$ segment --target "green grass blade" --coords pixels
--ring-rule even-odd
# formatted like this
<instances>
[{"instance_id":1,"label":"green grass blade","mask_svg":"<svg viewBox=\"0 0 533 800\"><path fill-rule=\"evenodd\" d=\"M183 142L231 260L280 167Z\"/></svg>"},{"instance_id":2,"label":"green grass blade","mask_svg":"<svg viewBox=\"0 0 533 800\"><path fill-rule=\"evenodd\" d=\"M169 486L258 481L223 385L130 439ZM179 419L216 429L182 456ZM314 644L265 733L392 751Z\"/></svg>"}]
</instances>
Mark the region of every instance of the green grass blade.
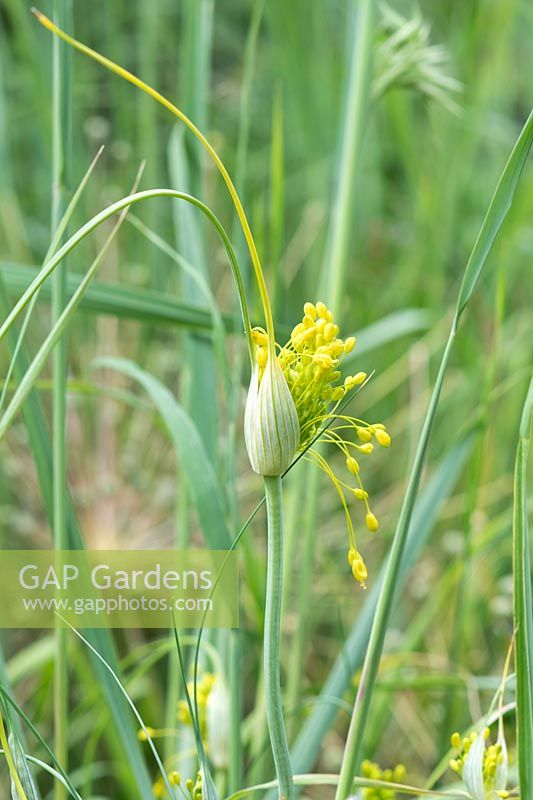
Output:
<instances>
[{"instance_id":1,"label":"green grass blade","mask_svg":"<svg viewBox=\"0 0 533 800\"><path fill-rule=\"evenodd\" d=\"M57 760L52 750L44 738L22 709L0 683L0 693L5 704L15 711L19 716L44 749L48 755L65 782L72 796L78 800L82 799L72 784L67 774L61 765Z\"/></svg>"},{"instance_id":2,"label":"green grass blade","mask_svg":"<svg viewBox=\"0 0 533 800\"><path fill-rule=\"evenodd\" d=\"M90 642L77 630L64 619L60 617L61 621L81 640L102 665L125 699L141 729L144 731L148 745L153 755L165 784L171 798L175 796L168 779L167 773L163 765L156 748L140 714L137 709L135 704L124 687L120 678L114 669Z\"/></svg>"},{"instance_id":3,"label":"green grass blade","mask_svg":"<svg viewBox=\"0 0 533 800\"><path fill-rule=\"evenodd\" d=\"M1 440L18 413L32 388L49 355L63 334L72 318L84 292L99 268L122 224L128 211L128 206L121 213L117 222L109 235L100 251L80 283L76 291L59 315L32 362L26 370L5 412L0 419L0 440ZM58 549L67 549L65 540ZM137 177L137 183L141 178L142 166ZM66 496L66 484L63 489L63 496Z\"/></svg>"},{"instance_id":4,"label":"green grass blade","mask_svg":"<svg viewBox=\"0 0 533 800\"><path fill-rule=\"evenodd\" d=\"M406 308L391 313L355 333L357 344L356 348L343 359L343 369L356 362L360 359L361 355L366 354L396 340L401 337L425 331L429 328L433 320L433 315L424 309Z\"/></svg>"},{"instance_id":5,"label":"green grass blade","mask_svg":"<svg viewBox=\"0 0 533 800\"><path fill-rule=\"evenodd\" d=\"M386 632L397 588L402 560L430 437L434 422L450 354L454 341L459 317L469 301L493 242L504 220L513 198L517 182L533 141L533 116L530 115L514 147L494 194L466 269L465 278L460 290L457 310L443 355L420 437L406 493L400 514L380 595L347 739L336 800L345 800L349 793L352 780L360 765L364 735L369 714Z\"/></svg>"},{"instance_id":6,"label":"green grass blade","mask_svg":"<svg viewBox=\"0 0 533 800\"><path fill-rule=\"evenodd\" d=\"M117 370L138 382L147 393L160 414L178 454L185 479L197 511L207 544L214 549L229 549L231 538L225 521L226 515L222 493L212 464L192 419L166 386L133 362L125 359L106 357L94 361L94 366Z\"/></svg>"},{"instance_id":7,"label":"green grass blade","mask_svg":"<svg viewBox=\"0 0 533 800\"><path fill-rule=\"evenodd\" d=\"M103 148L100 148L81 181L74 194L54 232L49 248L44 259L43 264L47 262L52 255L57 249L65 232L76 207L102 152ZM25 333L38 298L38 294L36 294L29 303L24 320L19 333L18 339L9 364L5 379L4 387L0 396L0 409L2 408L18 353L25 335ZM52 290L50 290L50 298L52 295Z\"/></svg>"},{"instance_id":8,"label":"green grass blade","mask_svg":"<svg viewBox=\"0 0 533 800\"><path fill-rule=\"evenodd\" d=\"M52 234L57 231L68 207L67 194L70 181L71 153L71 55L64 43L53 41L52 46L52 151L51 226ZM52 438L53 458L52 462L53 478L53 545L55 550L66 550L68 537L67 502L66 504L68 459L66 425L67 411L67 378L68 362L67 343L64 331L54 340L52 356ZM68 736L69 718L67 632L59 627L55 632L56 646L56 657L54 663L53 707L55 751L59 760L67 770L69 753ZM61 316L66 300L66 286L67 264L64 260L55 271L52 277L52 323L56 322ZM54 0L53 11L60 25L72 31L72 0ZM54 800L64 800L66 794L64 784L57 781L54 786Z\"/></svg>"},{"instance_id":9,"label":"green grass blade","mask_svg":"<svg viewBox=\"0 0 533 800\"><path fill-rule=\"evenodd\" d=\"M527 494L527 464L530 446L531 424L533 409L533 379L530 384L523 411L520 427L515 470L513 530L514 582L514 619L516 642L516 682L518 767L520 793L523 798L533 796L533 608L531 578L531 562L528 523Z\"/></svg>"},{"instance_id":10,"label":"green grass blade","mask_svg":"<svg viewBox=\"0 0 533 800\"><path fill-rule=\"evenodd\" d=\"M484 264L499 231L511 207L519 180L530 151L533 139L533 110L529 116L523 128L500 178L468 262L460 289L456 310L456 319L460 317L467 305L478 281Z\"/></svg>"},{"instance_id":11,"label":"green grass blade","mask_svg":"<svg viewBox=\"0 0 533 800\"><path fill-rule=\"evenodd\" d=\"M218 219L206 205L196 198L185 193L167 189L157 189L138 192L127 196L105 208L74 233L67 241L43 267L11 311L0 328L0 341L39 288L54 271L63 259L67 255L90 233L112 215L121 211L125 208L147 199L158 197L165 197L184 200L200 209L211 221L222 239L228 258L239 296L245 331L247 332L250 349L252 353L251 326L249 318L248 307L241 275L235 254L226 232Z\"/></svg>"},{"instance_id":12,"label":"green grass blade","mask_svg":"<svg viewBox=\"0 0 533 800\"><path fill-rule=\"evenodd\" d=\"M86 290L81 300L80 310L93 314L101 314L136 321L145 324L184 327L207 333L213 332L213 314L210 309L197 307L185 301L151 289L95 280ZM11 296L18 296L25 292L40 272L37 267L3 261L0 265L0 273ZM242 318L231 314L222 314L222 320L227 333L242 333ZM67 277L67 286L69 294L73 294L79 286L83 276L70 272ZM44 282L39 293L39 300L49 301L51 296L50 283Z\"/></svg>"},{"instance_id":13,"label":"green grass blade","mask_svg":"<svg viewBox=\"0 0 533 800\"><path fill-rule=\"evenodd\" d=\"M131 722L124 714L124 701L117 688L99 661L95 659L93 663L94 671L121 746L120 754L128 765L127 780L123 781L131 795L139 799L150 796L152 784L146 768L136 731ZM24 419L33 456L46 515L50 524L52 520L52 487L51 474L52 452L47 423L38 395L32 390L24 405ZM100 653L104 655L107 662L118 671L118 662L113 640L108 630L102 629L86 630L86 636ZM85 549L84 541L70 497L68 496L69 549ZM23 379L25 373L29 366L29 361L25 348L22 347L17 360L15 374L19 381ZM8 297L0 272L0 313L7 314L8 304ZM15 346L16 340L12 330L8 332L7 338L11 351Z\"/></svg>"},{"instance_id":14,"label":"green grass blade","mask_svg":"<svg viewBox=\"0 0 533 800\"><path fill-rule=\"evenodd\" d=\"M337 188L332 203L332 213L322 273L322 290L327 304L338 316L345 287L345 277L350 234L353 229L353 203L360 173L360 165L363 139L368 117L368 102L372 80L372 58L377 0L362 0L358 3L350 3L353 16L353 41L351 47L350 69L344 115L340 153L337 166Z\"/></svg>"}]
</instances>

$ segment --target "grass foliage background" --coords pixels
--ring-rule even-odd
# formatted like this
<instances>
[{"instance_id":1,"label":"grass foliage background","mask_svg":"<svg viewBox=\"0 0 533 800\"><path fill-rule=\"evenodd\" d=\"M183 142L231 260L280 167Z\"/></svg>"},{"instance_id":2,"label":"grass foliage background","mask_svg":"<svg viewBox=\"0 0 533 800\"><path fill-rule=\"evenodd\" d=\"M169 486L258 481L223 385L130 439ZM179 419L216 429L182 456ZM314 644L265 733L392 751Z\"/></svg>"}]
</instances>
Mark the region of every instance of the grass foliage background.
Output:
<instances>
[{"instance_id":1,"label":"grass foliage background","mask_svg":"<svg viewBox=\"0 0 533 800\"><path fill-rule=\"evenodd\" d=\"M423 94L421 85L394 86L381 95L368 95L354 175L349 209L335 206L336 180L346 167L342 138L352 44L352 5L348 0L116 1L73 6L75 35L154 84L204 128L237 182L266 268L280 340L300 318L302 304L332 286L345 334L361 334L349 369L376 373L356 401L357 416L387 422L394 446L364 462L381 529L375 537L359 534L371 576L366 594L356 587L347 569L345 524L335 493L322 477L309 480L302 464L287 479L287 558L282 655L288 724L295 771L338 772L359 669L364 656L379 585L465 266L498 179L531 105L529 62L533 9L526 0L393 4L410 19L418 9L450 56L447 70L463 87L453 95L456 111ZM160 548L188 542L224 547L257 503L262 488L246 463L241 420L248 375L235 294L221 241L197 210L166 197L137 204L124 222L68 328L67 440L69 497L63 500L71 546ZM513 630L513 475L520 422L532 366L533 171L526 166L515 200L458 332L435 423L422 490L415 510L364 749L384 766L405 762L410 784L440 781L452 730L466 730L486 712L497 689ZM253 317L261 318L246 256L224 185L193 142L154 102L75 53L71 60L72 111L67 198L73 194L102 143L105 147L69 223L70 234L109 204L129 194L141 159L147 159L140 189L167 187L196 195L213 209L231 235L248 279ZM0 0L0 306L2 322L35 275L50 244L52 95L51 40L20 0ZM70 774L84 799L146 797L155 771L148 749L136 737L137 726L108 672L73 635L68 638ZM272 777L260 687L266 535L261 511L242 538L242 629L239 635L213 637L232 689L232 749L228 773L218 778L225 793ZM50 359L0 448L0 546L41 547L50 545L53 496L50 473L53 367ZM95 633L90 642L121 675L147 726L169 727L180 688L178 667L166 643L150 632ZM4 632L2 678L47 742L53 738L53 637ZM8 387L10 397L52 326L49 283L43 285ZM70 297L113 229L111 219L69 254L66 296ZM346 211L345 249L332 267L324 254L339 256L328 237ZM1 375L6 375L18 332L13 327L0 345ZM157 745L165 757L193 742L181 731ZM32 754L50 763L41 744L24 728ZM521 532L533 500L523 479ZM508 744L516 766L513 713L508 718ZM334 797L329 788L306 788L308 798ZM52 778L39 770L39 791L46 797ZM1 764L0 787L8 792L8 772ZM202 506L203 490L211 492L211 505Z\"/></svg>"}]
</instances>

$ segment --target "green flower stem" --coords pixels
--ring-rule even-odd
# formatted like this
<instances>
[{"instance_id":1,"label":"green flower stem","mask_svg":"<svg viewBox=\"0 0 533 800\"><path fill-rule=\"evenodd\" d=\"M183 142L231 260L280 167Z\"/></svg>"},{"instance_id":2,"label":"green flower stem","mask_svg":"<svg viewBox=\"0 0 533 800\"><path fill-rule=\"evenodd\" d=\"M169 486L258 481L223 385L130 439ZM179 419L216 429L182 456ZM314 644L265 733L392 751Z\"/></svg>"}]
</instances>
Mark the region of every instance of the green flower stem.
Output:
<instances>
[{"instance_id":1,"label":"green flower stem","mask_svg":"<svg viewBox=\"0 0 533 800\"><path fill-rule=\"evenodd\" d=\"M264 639L264 670L267 717L272 751L278 780L280 800L293 800L294 796L293 780L281 701L280 676L280 632L283 567L283 513L282 484L280 476L272 477L265 476L264 480L267 506L268 537L267 580Z\"/></svg>"}]
</instances>

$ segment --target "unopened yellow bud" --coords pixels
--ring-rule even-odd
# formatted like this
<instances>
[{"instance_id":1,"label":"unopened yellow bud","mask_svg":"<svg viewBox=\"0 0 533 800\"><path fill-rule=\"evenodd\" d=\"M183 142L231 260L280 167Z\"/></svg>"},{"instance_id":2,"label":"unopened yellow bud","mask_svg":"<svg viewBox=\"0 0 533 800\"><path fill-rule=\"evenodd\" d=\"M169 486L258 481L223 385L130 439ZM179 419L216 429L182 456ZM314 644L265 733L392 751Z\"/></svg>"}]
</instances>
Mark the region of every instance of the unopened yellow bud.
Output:
<instances>
[{"instance_id":1,"label":"unopened yellow bud","mask_svg":"<svg viewBox=\"0 0 533 800\"><path fill-rule=\"evenodd\" d=\"M359 452L363 453L364 455L368 455L372 453L374 448L373 443L369 442L358 447Z\"/></svg>"},{"instance_id":2,"label":"unopened yellow bud","mask_svg":"<svg viewBox=\"0 0 533 800\"><path fill-rule=\"evenodd\" d=\"M169 780L171 784L171 785L180 786L181 784L181 776L179 772L177 771L172 771L169 775Z\"/></svg>"},{"instance_id":3,"label":"unopened yellow bud","mask_svg":"<svg viewBox=\"0 0 533 800\"><path fill-rule=\"evenodd\" d=\"M399 763L394 769L393 773L393 777L396 782L401 782L404 778L406 773L406 769L404 764Z\"/></svg>"},{"instance_id":4,"label":"unopened yellow bud","mask_svg":"<svg viewBox=\"0 0 533 800\"><path fill-rule=\"evenodd\" d=\"M344 345L344 352L347 354L354 350L356 344L356 340L355 337L349 337L345 340Z\"/></svg>"},{"instance_id":5,"label":"unopened yellow bud","mask_svg":"<svg viewBox=\"0 0 533 800\"><path fill-rule=\"evenodd\" d=\"M310 317L314 320L316 320L317 315L317 311L314 305L310 302L306 302L304 305L304 314Z\"/></svg>"},{"instance_id":6,"label":"unopened yellow bud","mask_svg":"<svg viewBox=\"0 0 533 800\"><path fill-rule=\"evenodd\" d=\"M331 399L335 402L337 402L343 398L345 394L345 392L344 387L336 387L333 391L331 395Z\"/></svg>"},{"instance_id":7,"label":"unopened yellow bud","mask_svg":"<svg viewBox=\"0 0 533 800\"><path fill-rule=\"evenodd\" d=\"M256 362L260 368L265 368L268 358L268 353L267 348L263 347L256 348L255 357Z\"/></svg>"},{"instance_id":8,"label":"unopened yellow bud","mask_svg":"<svg viewBox=\"0 0 533 800\"><path fill-rule=\"evenodd\" d=\"M357 554L353 561L352 565L352 573L355 579L363 586L368 576L368 572L365 564L360 554Z\"/></svg>"},{"instance_id":9,"label":"unopened yellow bud","mask_svg":"<svg viewBox=\"0 0 533 800\"><path fill-rule=\"evenodd\" d=\"M358 437L361 442L366 443L371 441L372 435L370 431L366 428L360 426L356 426L356 432Z\"/></svg>"},{"instance_id":10,"label":"unopened yellow bud","mask_svg":"<svg viewBox=\"0 0 533 800\"><path fill-rule=\"evenodd\" d=\"M357 475L359 472L359 465L357 461L354 457L350 456L349 455L346 459L346 464L347 468L352 474Z\"/></svg>"},{"instance_id":11,"label":"unopened yellow bud","mask_svg":"<svg viewBox=\"0 0 533 800\"><path fill-rule=\"evenodd\" d=\"M458 773L460 772L460 765L458 761L454 759L451 759L449 763L450 768L455 772Z\"/></svg>"},{"instance_id":12,"label":"unopened yellow bud","mask_svg":"<svg viewBox=\"0 0 533 800\"><path fill-rule=\"evenodd\" d=\"M263 329L259 328L254 328L252 331L252 338L255 344L259 346L264 346L268 344L268 337L266 333Z\"/></svg>"},{"instance_id":13,"label":"unopened yellow bud","mask_svg":"<svg viewBox=\"0 0 533 800\"><path fill-rule=\"evenodd\" d=\"M454 732L451 737L451 743L452 747L456 749L460 749L461 747L461 737L459 733L458 732Z\"/></svg>"},{"instance_id":14,"label":"unopened yellow bud","mask_svg":"<svg viewBox=\"0 0 533 800\"><path fill-rule=\"evenodd\" d=\"M336 333L335 328L336 327L332 322L328 322L324 328L323 335L326 343L331 341L335 337Z\"/></svg>"},{"instance_id":15,"label":"unopened yellow bud","mask_svg":"<svg viewBox=\"0 0 533 800\"><path fill-rule=\"evenodd\" d=\"M348 552L348 562L350 566L351 567L357 555L357 552L354 547L351 547Z\"/></svg>"},{"instance_id":16,"label":"unopened yellow bud","mask_svg":"<svg viewBox=\"0 0 533 800\"><path fill-rule=\"evenodd\" d=\"M326 369L330 369L333 365L333 360L330 355L322 353L314 353L313 356L313 361L321 367Z\"/></svg>"},{"instance_id":17,"label":"unopened yellow bud","mask_svg":"<svg viewBox=\"0 0 533 800\"><path fill-rule=\"evenodd\" d=\"M358 487L353 489L354 496L355 496L357 500L363 501L368 499L368 492Z\"/></svg>"},{"instance_id":18,"label":"unopened yellow bud","mask_svg":"<svg viewBox=\"0 0 533 800\"><path fill-rule=\"evenodd\" d=\"M316 304L316 311L318 316L325 319L327 317L327 313L328 311L326 306L322 301L318 301Z\"/></svg>"},{"instance_id":19,"label":"unopened yellow bud","mask_svg":"<svg viewBox=\"0 0 533 800\"><path fill-rule=\"evenodd\" d=\"M379 428L375 430L375 437L378 443L383 447L389 447L391 444L391 438L389 434L384 430Z\"/></svg>"},{"instance_id":20,"label":"unopened yellow bud","mask_svg":"<svg viewBox=\"0 0 533 800\"><path fill-rule=\"evenodd\" d=\"M372 532L376 532L379 528L379 523L376 517L372 512L368 512L365 519L366 525L368 529Z\"/></svg>"},{"instance_id":21,"label":"unopened yellow bud","mask_svg":"<svg viewBox=\"0 0 533 800\"><path fill-rule=\"evenodd\" d=\"M192 779L190 778L186 780L186 787L189 792L194 788L194 783Z\"/></svg>"},{"instance_id":22,"label":"unopened yellow bud","mask_svg":"<svg viewBox=\"0 0 533 800\"><path fill-rule=\"evenodd\" d=\"M346 377L345 381L345 385L347 389L351 389L357 386L363 384L367 377L367 374L363 372L360 372L355 375Z\"/></svg>"},{"instance_id":23,"label":"unopened yellow bud","mask_svg":"<svg viewBox=\"0 0 533 800\"><path fill-rule=\"evenodd\" d=\"M155 731L156 730L150 727L146 727L145 729L140 729L138 732L138 739L143 742L154 737Z\"/></svg>"}]
</instances>

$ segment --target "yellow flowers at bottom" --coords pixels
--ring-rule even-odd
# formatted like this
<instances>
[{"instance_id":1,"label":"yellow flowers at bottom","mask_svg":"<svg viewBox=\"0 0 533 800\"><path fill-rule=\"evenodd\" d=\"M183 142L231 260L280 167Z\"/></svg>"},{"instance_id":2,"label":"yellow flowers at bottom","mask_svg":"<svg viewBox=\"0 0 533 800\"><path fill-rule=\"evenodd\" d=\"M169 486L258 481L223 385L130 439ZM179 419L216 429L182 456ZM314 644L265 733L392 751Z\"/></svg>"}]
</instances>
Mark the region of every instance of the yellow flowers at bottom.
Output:
<instances>
[{"instance_id":1,"label":"yellow flowers at bottom","mask_svg":"<svg viewBox=\"0 0 533 800\"><path fill-rule=\"evenodd\" d=\"M367 760L362 763L361 770L363 777L376 781L394 783L401 783L405 777L405 768L403 764L399 764L393 769L387 769L383 770L375 763ZM367 787L363 789L362 796L364 800L396 800L397 793L394 789Z\"/></svg>"}]
</instances>

